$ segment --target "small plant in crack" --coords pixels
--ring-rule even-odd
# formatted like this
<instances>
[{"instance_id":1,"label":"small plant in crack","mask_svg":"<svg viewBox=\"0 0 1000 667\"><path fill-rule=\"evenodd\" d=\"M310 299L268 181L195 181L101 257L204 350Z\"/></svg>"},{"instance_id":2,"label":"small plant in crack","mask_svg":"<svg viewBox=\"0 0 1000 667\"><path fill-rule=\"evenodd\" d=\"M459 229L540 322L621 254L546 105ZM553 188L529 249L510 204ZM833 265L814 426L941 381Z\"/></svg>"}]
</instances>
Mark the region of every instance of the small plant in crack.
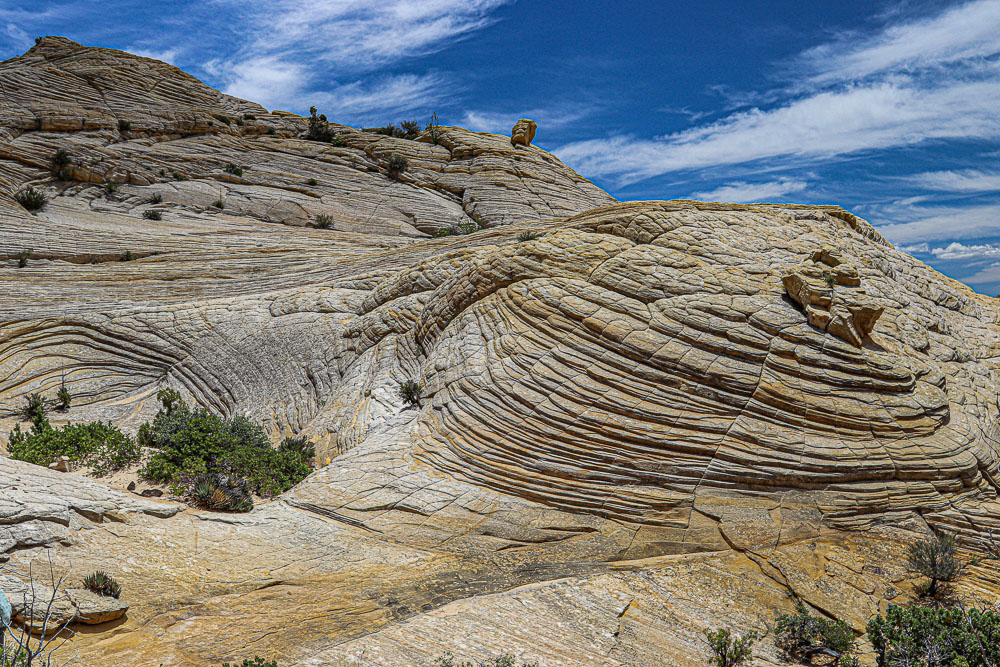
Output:
<instances>
[{"instance_id":1,"label":"small plant in crack","mask_svg":"<svg viewBox=\"0 0 1000 667\"><path fill-rule=\"evenodd\" d=\"M409 406L419 406L423 390L422 384L412 380L408 380L399 384L398 393L399 397Z\"/></svg>"}]
</instances>

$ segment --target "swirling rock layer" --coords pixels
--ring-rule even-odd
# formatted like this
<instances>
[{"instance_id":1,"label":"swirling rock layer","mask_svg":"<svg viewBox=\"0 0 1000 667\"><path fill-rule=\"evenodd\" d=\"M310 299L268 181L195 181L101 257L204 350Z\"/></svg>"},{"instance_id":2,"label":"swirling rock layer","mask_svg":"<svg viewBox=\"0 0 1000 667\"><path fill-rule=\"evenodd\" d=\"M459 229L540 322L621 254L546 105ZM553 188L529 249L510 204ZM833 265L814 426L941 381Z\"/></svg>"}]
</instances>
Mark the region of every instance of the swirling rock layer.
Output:
<instances>
[{"instance_id":1,"label":"swirling rock layer","mask_svg":"<svg viewBox=\"0 0 1000 667\"><path fill-rule=\"evenodd\" d=\"M0 64L0 187L11 195L30 183L51 198L36 216L4 198L0 212L0 426L11 429L27 394L69 388L73 407L52 421L109 419L130 430L153 413L155 391L171 386L193 403L262 421L274 437L302 433L316 443L321 468L281 499L240 517L144 500L94 481L0 458L0 548L18 572L48 549L59 572L115 569L130 609L111 633L81 633L70 644L86 664L215 665L266 651L290 664L326 664L363 653L366 664L430 664L445 648L467 647L470 658L506 649L549 664L704 664L703 627L759 628L792 606L787 590L858 629L887 603L909 601L915 584L902 569L906 544L934 527L957 533L968 546L1000 524L997 360L1000 347L997 304L894 249L868 223L837 207L714 204L688 201L618 203L539 148L452 127L410 142L335 125L339 146L303 140L307 120L223 95L164 63L48 37L25 55ZM963 586L973 593L996 594L996 564L986 563ZM419 405L405 405L397 390L408 379L422 385ZM390 155L404 155L411 166L396 180L384 172ZM57 148L71 156L73 177L52 169ZM480 232L430 239L429 233L482 224ZM772 665L779 655L766 639L758 657Z\"/></svg>"}]
</instances>

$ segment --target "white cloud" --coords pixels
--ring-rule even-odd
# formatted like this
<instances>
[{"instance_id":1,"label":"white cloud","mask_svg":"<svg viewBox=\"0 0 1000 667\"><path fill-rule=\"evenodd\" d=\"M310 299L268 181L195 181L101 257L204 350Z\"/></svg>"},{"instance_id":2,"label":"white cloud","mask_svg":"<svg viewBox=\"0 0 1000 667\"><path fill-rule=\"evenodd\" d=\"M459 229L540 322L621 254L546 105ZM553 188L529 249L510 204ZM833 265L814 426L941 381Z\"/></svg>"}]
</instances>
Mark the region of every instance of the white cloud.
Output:
<instances>
[{"instance_id":1,"label":"white cloud","mask_svg":"<svg viewBox=\"0 0 1000 667\"><path fill-rule=\"evenodd\" d=\"M466 111L462 124L469 129L476 131L499 133L509 133L514 124L518 119L527 118L534 120L539 124L539 130L563 128L579 121L593 114L596 110L593 105L557 105L547 108L536 108L511 112L477 111L472 110Z\"/></svg>"},{"instance_id":2,"label":"white cloud","mask_svg":"<svg viewBox=\"0 0 1000 667\"><path fill-rule=\"evenodd\" d=\"M758 183L736 182L727 184L714 190L694 194L693 198L705 201L718 201L740 203L765 201L781 197L790 193L800 192L806 189L808 185L805 181L786 178L773 181Z\"/></svg>"},{"instance_id":3,"label":"white cloud","mask_svg":"<svg viewBox=\"0 0 1000 667\"><path fill-rule=\"evenodd\" d=\"M929 207L922 209L915 209L912 213L923 216L909 222L893 223L878 226L878 230L894 243L911 244L929 241L942 241L956 239L974 239L995 236L1000 232L1000 204L990 204L981 206L957 207Z\"/></svg>"},{"instance_id":4,"label":"white cloud","mask_svg":"<svg viewBox=\"0 0 1000 667\"><path fill-rule=\"evenodd\" d=\"M583 174L610 178L622 186L670 172L765 161L771 167L787 167L869 151L914 145L930 140L991 140L1000 137L1000 16L1000 0L976 0L932 16L908 21L892 15L897 22L868 37L851 34L805 52L794 60L787 86L775 90L751 92L750 99L777 101L678 132L651 138L621 136L571 143L556 152Z\"/></svg>"},{"instance_id":5,"label":"white cloud","mask_svg":"<svg viewBox=\"0 0 1000 667\"><path fill-rule=\"evenodd\" d=\"M405 65L407 58L429 54L487 25L492 21L491 12L510 0L386 0L378 3L365 0L316 0L306 3L296 0L268 0L249 4L234 0L219 0L239 12L248 44L231 58L214 63L213 71L224 82L224 92L260 102L270 107L301 107L305 96L315 101L324 95L332 101L344 99L356 109L390 108L393 104L378 105L372 96L381 89L398 101L411 100L420 92L433 92L426 85L434 75L399 75L371 84L358 80L324 92L315 79L323 75L354 78L392 65Z\"/></svg>"},{"instance_id":6,"label":"white cloud","mask_svg":"<svg viewBox=\"0 0 1000 667\"><path fill-rule=\"evenodd\" d=\"M968 245L958 242L952 242L945 247L932 249L930 253L936 257L943 260L994 258L1000 257L1000 245L994 244L976 244Z\"/></svg>"},{"instance_id":7,"label":"white cloud","mask_svg":"<svg viewBox=\"0 0 1000 667\"><path fill-rule=\"evenodd\" d=\"M851 33L832 43L821 45L805 52L800 60L815 72L810 80L814 83L824 84L838 81L862 79L872 75L888 71L921 69L990 56L1000 52L1000 0L974 0L949 9L935 16L913 20L888 27L880 33L865 39Z\"/></svg>"},{"instance_id":8,"label":"white cloud","mask_svg":"<svg viewBox=\"0 0 1000 667\"><path fill-rule=\"evenodd\" d=\"M395 112L404 113L415 108L425 107L446 96L450 91L450 85L444 77L436 74L419 75L406 74L386 77L371 82L357 81L336 87L326 92L310 94L310 99L323 108L336 110L336 121L345 122L362 114L369 114L365 122L376 124L400 120L396 118L371 118L370 114L375 112Z\"/></svg>"},{"instance_id":9,"label":"white cloud","mask_svg":"<svg viewBox=\"0 0 1000 667\"><path fill-rule=\"evenodd\" d=\"M911 176L903 179L915 185L929 189L948 192L983 192L1000 191L1000 172L987 172L969 169L969 170L928 172Z\"/></svg>"},{"instance_id":10,"label":"white cloud","mask_svg":"<svg viewBox=\"0 0 1000 667\"><path fill-rule=\"evenodd\" d=\"M895 246L899 251L911 254L925 254L930 253L931 250L928 243L925 242L911 245L901 245Z\"/></svg>"}]
</instances>

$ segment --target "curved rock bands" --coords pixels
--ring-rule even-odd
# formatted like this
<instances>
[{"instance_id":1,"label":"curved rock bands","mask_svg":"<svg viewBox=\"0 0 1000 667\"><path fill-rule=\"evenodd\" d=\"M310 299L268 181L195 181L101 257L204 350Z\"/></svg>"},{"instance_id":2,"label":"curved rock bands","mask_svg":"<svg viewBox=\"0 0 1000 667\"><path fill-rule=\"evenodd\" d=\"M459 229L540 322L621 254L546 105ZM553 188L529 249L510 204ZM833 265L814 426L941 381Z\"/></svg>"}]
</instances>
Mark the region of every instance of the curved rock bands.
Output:
<instances>
[{"instance_id":1,"label":"curved rock bands","mask_svg":"<svg viewBox=\"0 0 1000 667\"><path fill-rule=\"evenodd\" d=\"M691 505L697 488L755 485L793 489L927 474L926 461L956 454L924 451L911 463L880 441L906 439L906 447L913 448L911 437L935 433L947 413L947 402L938 397L935 414L908 397L920 381L905 369L883 369L884 381L860 368L822 370L817 358L799 361L772 354L767 334L746 324L749 333L741 335L734 308L724 311L731 338L755 343L725 346L722 335L708 335L710 305L688 312L672 299L670 307L622 308L621 295L576 279L523 280L488 293L454 321L429 361L433 369L435 357L462 360L455 366L428 372L427 380L435 390L433 409L423 418L424 446L417 458L463 479L570 511L583 511L630 521L656 523L673 508ZM458 356L447 347L447 341L480 337L487 332L482 353ZM870 405L873 394L904 397L875 408ZM948 480L955 472L946 466L937 477ZM700 326L685 327L682 317Z\"/></svg>"}]
</instances>

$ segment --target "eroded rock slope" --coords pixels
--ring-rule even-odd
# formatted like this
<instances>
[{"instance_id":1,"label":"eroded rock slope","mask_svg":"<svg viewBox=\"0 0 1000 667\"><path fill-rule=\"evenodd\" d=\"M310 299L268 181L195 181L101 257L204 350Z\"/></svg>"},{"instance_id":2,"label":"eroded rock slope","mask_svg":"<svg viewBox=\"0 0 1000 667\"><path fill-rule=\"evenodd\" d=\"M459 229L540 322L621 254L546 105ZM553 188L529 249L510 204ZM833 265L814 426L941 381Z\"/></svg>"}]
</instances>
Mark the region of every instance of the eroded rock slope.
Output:
<instances>
[{"instance_id":1,"label":"eroded rock slope","mask_svg":"<svg viewBox=\"0 0 1000 667\"><path fill-rule=\"evenodd\" d=\"M203 665L266 651L292 664L322 664L362 655L367 664L425 664L457 645L473 656L507 649L547 664L704 664L703 627L766 628L775 615L794 608L791 594L861 630L871 615L913 595L902 561L906 543L933 527L958 533L969 546L999 523L997 306L889 245L868 223L837 207L720 204L684 201L618 203L539 148L452 127L411 142L335 125L342 146L303 140L307 120L223 95L165 64L49 37L25 55L0 64L0 183L9 197L29 183L50 195L49 207L33 216L7 198L0 202L0 400L8 429L28 392L54 392L64 379L75 398L67 420L111 419L129 429L151 414L154 392L168 386L207 408L261 420L275 437L302 432L316 442L323 467L278 501L241 517L140 500L92 481L0 459L4 546L16 566L49 551L62 569L114 568L131 596L129 614L108 632L80 634L70 643L86 663ZM996 565L986 562L963 585L973 592L996 592ZM79 171L61 181L50 163L56 150L66 150ZM419 407L405 406L396 389L408 379L424 386ZM467 225L475 216L485 229L472 234L429 239L438 229ZM406 155L410 167L398 181L384 172L392 154ZM759 652L766 665L779 660L769 638ZM313 228L319 214L332 216L331 229Z\"/></svg>"}]
</instances>

